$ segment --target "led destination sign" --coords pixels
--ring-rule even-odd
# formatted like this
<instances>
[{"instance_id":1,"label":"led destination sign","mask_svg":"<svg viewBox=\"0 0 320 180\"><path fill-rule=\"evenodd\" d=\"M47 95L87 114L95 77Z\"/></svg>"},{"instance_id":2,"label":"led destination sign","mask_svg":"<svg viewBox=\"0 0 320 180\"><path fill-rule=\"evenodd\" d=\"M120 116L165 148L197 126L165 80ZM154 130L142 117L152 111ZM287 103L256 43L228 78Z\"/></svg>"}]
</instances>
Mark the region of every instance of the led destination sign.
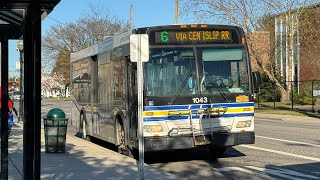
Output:
<instances>
[{"instance_id":1,"label":"led destination sign","mask_svg":"<svg viewBox=\"0 0 320 180\"><path fill-rule=\"evenodd\" d=\"M200 30L180 31L168 31L164 30L159 32L155 32L154 36L154 43L157 44L205 44L215 42L221 42L225 41L230 42L232 39L232 34L230 31L220 30L211 30L213 31L207 30Z\"/></svg>"}]
</instances>

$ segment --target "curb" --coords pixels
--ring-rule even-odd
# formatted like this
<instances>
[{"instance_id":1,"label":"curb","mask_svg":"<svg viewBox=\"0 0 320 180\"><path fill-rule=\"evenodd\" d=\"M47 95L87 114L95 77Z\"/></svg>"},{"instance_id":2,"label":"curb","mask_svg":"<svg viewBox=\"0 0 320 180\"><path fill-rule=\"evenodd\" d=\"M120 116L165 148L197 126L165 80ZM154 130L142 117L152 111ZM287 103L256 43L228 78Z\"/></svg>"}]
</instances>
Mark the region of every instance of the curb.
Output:
<instances>
[{"instance_id":1,"label":"curb","mask_svg":"<svg viewBox=\"0 0 320 180\"><path fill-rule=\"evenodd\" d=\"M253 117L259 118L272 120L285 121L300 121L300 119L303 119L311 121L320 122L320 119L318 118L311 117L307 116L299 116L287 115L283 115L267 114L255 114L255 116Z\"/></svg>"}]
</instances>

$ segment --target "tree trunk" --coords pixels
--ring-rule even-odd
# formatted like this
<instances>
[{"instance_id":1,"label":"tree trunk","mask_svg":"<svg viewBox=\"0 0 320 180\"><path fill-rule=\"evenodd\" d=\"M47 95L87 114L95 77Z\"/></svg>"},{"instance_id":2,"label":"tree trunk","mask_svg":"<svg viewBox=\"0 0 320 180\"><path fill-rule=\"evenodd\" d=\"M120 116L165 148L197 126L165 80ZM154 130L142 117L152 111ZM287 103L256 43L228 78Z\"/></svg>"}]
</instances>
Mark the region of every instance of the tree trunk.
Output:
<instances>
[{"instance_id":1,"label":"tree trunk","mask_svg":"<svg viewBox=\"0 0 320 180\"><path fill-rule=\"evenodd\" d=\"M281 102L290 102L290 91L288 91L282 88L278 88L280 89L281 98Z\"/></svg>"}]
</instances>

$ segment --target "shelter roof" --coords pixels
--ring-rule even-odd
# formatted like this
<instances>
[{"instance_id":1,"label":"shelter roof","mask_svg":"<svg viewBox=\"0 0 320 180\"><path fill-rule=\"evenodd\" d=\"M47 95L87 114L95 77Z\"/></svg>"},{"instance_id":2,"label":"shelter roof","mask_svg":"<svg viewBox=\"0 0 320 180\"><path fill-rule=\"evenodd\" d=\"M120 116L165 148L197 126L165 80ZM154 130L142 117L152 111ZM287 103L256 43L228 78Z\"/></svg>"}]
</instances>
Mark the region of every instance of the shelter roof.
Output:
<instances>
[{"instance_id":1,"label":"shelter roof","mask_svg":"<svg viewBox=\"0 0 320 180\"><path fill-rule=\"evenodd\" d=\"M36 5L38 6L41 12L41 16L42 20L47 16L60 1L61 0L40 0L36 1L32 0L2 0L0 3L0 32L1 36L5 36L9 38L10 39L18 39L22 36L23 32L22 30L23 28L23 23L25 19L26 13L25 15L26 9Z\"/></svg>"}]
</instances>

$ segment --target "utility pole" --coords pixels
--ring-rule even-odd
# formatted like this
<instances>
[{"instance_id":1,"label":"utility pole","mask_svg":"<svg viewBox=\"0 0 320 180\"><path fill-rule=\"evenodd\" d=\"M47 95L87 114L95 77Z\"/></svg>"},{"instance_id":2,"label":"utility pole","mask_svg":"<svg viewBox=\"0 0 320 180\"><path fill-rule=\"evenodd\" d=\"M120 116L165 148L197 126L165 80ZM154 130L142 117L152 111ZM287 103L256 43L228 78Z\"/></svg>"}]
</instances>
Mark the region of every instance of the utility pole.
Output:
<instances>
[{"instance_id":1,"label":"utility pole","mask_svg":"<svg viewBox=\"0 0 320 180\"><path fill-rule=\"evenodd\" d=\"M133 25L133 17L132 16L133 6L131 3L130 8L130 30L132 33Z\"/></svg>"},{"instance_id":2,"label":"utility pole","mask_svg":"<svg viewBox=\"0 0 320 180\"><path fill-rule=\"evenodd\" d=\"M178 20L179 10L179 0L175 0L175 24L178 24Z\"/></svg>"}]
</instances>

